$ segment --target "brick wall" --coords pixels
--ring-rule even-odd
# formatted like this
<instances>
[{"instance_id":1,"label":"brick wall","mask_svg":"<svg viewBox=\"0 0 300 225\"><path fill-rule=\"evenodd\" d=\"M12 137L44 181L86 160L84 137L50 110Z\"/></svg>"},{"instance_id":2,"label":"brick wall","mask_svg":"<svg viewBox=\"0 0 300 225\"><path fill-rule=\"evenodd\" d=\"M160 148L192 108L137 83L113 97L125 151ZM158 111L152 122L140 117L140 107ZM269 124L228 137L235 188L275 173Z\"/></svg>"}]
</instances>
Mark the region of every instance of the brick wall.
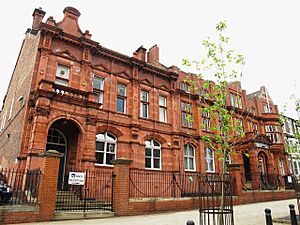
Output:
<instances>
[{"instance_id":1,"label":"brick wall","mask_svg":"<svg viewBox=\"0 0 300 225\"><path fill-rule=\"evenodd\" d=\"M0 125L2 121L3 115L6 115L5 129L0 133L0 166L5 167L12 166L19 155L21 151L21 145L24 137L23 135L23 131L26 127L26 111L30 93L34 68L35 67L36 57L38 53L37 51L40 35L35 35L27 33L23 42L20 52L6 95L5 101L2 109L0 113Z\"/></svg>"},{"instance_id":2,"label":"brick wall","mask_svg":"<svg viewBox=\"0 0 300 225\"><path fill-rule=\"evenodd\" d=\"M25 206L17 206L13 205L15 206L0 206L0 224L10 224L25 223L29 223L38 221L39 216L39 212L37 207Z\"/></svg>"}]
</instances>

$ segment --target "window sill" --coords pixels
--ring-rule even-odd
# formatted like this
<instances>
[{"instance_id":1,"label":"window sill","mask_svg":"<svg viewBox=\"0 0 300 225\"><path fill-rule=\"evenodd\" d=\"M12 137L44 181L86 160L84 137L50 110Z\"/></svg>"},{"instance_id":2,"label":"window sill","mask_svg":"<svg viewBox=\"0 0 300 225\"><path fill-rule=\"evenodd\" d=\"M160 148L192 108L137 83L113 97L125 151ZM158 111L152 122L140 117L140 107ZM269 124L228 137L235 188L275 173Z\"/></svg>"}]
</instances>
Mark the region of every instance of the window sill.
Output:
<instances>
[{"instance_id":1,"label":"window sill","mask_svg":"<svg viewBox=\"0 0 300 225\"><path fill-rule=\"evenodd\" d=\"M103 164L95 163L95 167L102 167L113 168L114 166L115 165Z\"/></svg>"},{"instance_id":2,"label":"window sill","mask_svg":"<svg viewBox=\"0 0 300 225\"><path fill-rule=\"evenodd\" d=\"M146 168L145 166L145 170L149 171L153 171L151 170L156 171L161 171L161 168Z\"/></svg>"}]
</instances>

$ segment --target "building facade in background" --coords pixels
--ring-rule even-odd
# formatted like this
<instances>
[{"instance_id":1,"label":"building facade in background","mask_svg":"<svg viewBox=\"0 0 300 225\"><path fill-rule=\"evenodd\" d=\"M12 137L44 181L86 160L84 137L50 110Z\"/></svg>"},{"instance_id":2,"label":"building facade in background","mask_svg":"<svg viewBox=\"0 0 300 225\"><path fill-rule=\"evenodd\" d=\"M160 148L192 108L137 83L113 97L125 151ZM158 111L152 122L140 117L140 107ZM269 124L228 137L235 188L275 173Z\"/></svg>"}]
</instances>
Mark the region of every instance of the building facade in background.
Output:
<instances>
[{"instance_id":1,"label":"building facade in background","mask_svg":"<svg viewBox=\"0 0 300 225\"><path fill-rule=\"evenodd\" d=\"M288 117L284 116L283 119L283 129L285 141L285 144L286 152L289 153L289 164L290 172L294 174L295 176L299 176L300 174L300 147L299 138L300 128L299 123L295 119Z\"/></svg>"},{"instance_id":2,"label":"building facade in background","mask_svg":"<svg viewBox=\"0 0 300 225\"><path fill-rule=\"evenodd\" d=\"M68 6L64 11L64 19L58 23L51 16L43 23L45 12L39 8L34 11L32 28L27 31L3 104L0 116L0 166L5 167L16 167L26 169L40 168L41 154L48 150L57 150L65 155L60 161L59 180L59 188L63 188L66 174L71 170L82 169L96 170L100 168L113 168L111 160L118 158L126 158L134 160L131 167L140 169L170 171L196 171L206 173L221 173L217 153L207 147L200 137L217 131L211 130L211 124L219 122L217 118L199 112L199 108L203 106L199 98L206 98L205 91L201 89L203 81L175 66L167 67L159 62L159 47L155 45L148 50L141 45L130 57L108 49L91 39L89 31L82 32L77 21L81 12ZM248 95L239 82L228 84L228 107L232 109L243 126L246 136L236 144L237 153L229 159L231 164L241 164L243 184L247 187L254 186L254 177L263 174L273 174L281 177L288 173L287 160L283 144L284 140L277 108L268 94L265 87L254 93ZM188 76L200 87L197 91L184 80Z\"/></svg>"}]
</instances>

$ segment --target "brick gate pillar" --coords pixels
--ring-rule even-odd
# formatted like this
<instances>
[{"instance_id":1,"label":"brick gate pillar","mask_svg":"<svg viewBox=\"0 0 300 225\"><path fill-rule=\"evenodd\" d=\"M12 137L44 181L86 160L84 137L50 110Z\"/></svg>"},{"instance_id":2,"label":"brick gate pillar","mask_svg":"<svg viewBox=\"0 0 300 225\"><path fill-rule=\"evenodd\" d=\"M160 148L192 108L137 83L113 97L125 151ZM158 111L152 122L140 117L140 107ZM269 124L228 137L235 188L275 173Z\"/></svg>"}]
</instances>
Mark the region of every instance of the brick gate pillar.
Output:
<instances>
[{"instance_id":1,"label":"brick gate pillar","mask_svg":"<svg viewBox=\"0 0 300 225\"><path fill-rule=\"evenodd\" d=\"M243 183L242 185L241 171L240 167L242 166L239 164L230 164L228 167L230 173L232 174L234 183L233 182L234 188L233 186L235 194L235 195L240 196L242 193Z\"/></svg>"},{"instance_id":2,"label":"brick gate pillar","mask_svg":"<svg viewBox=\"0 0 300 225\"><path fill-rule=\"evenodd\" d=\"M60 158L64 155L54 150L49 150L41 154L42 158L41 172L42 172L41 180L39 190L39 194L40 220L43 221L50 220L54 217L55 209L56 197L57 187L57 183L59 168Z\"/></svg>"},{"instance_id":3,"label":"brick gate pillar","mask_svg":"<svg viewBox=\"0 0 300 225\"><path fill-rule=\"evenodd\" d=\"M122 158L111 161L114 163L114 175L115 175L113 183L113 210L115 213L115 215L119 216L130 215L129 202L129 167L133 160L126 159Z\"/></svg>"}]
</instances>

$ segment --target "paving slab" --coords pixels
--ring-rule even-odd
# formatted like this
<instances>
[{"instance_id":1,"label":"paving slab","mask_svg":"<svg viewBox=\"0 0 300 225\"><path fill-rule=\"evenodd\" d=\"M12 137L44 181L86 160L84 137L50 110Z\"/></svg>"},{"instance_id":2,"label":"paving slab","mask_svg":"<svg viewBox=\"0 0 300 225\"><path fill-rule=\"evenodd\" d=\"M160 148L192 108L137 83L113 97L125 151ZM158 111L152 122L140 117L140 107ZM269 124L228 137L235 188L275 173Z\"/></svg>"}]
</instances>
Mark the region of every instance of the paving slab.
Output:
<instances>
[{"instance_id":1,"label":"paving slab","mask_svg":"<svg viewBox=\"0 0 300 225\"><path fill-rule=\"evenodd\" d=\"M198 219L199 215L198 210L189 210L191 211L172 212L156 214L152 214L136 216L131 216L117 217L94 219L81 219L61 221L44 222L34 223L27 223L22 225L38 224L43 225L77 225L81 224L86 225L149 225L186 225L186 222L191 219L195 222L196 225L198 224ZM289 209L288 205L292 204L296 205L296 199L289 200L285 200L250 204L234 206L235 225L265 225L265 217L264 212L265 208L271 208L272 218L279 218L284 217L289 215ZM272 225L277 225L281 223L275 223Z\"/></svg>"}]
</instances>

